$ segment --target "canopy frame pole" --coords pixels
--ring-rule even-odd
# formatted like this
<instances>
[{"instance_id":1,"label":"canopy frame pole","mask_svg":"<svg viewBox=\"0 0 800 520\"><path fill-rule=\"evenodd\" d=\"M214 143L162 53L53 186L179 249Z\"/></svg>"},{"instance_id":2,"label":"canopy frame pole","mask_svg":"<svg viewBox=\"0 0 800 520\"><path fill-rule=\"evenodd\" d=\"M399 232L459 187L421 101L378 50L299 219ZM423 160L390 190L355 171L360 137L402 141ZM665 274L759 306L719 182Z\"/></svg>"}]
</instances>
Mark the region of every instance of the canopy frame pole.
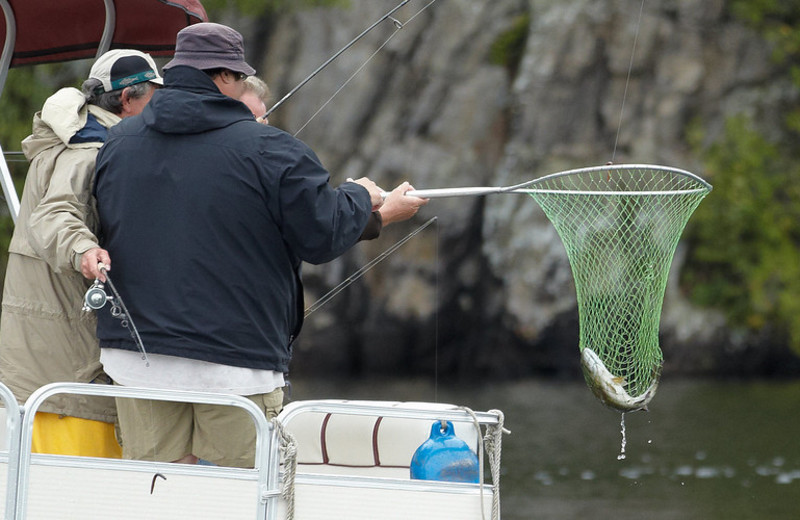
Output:
<instances>
[{"instance_id":1,"label":"canopy frame pole","mask_svg":"<svg viewBox=\"0 0 800 520\"><path fill-rule=\"evenodd\" d=\"M2 149L2 145L0 145L0 155L2 155L2 160L0 160L0 181L2 184L3 192L9 212L15 225L17 221L17 217L19 213L20 205L19 198L15 187Z\"/></svg>"},{"instance_id":2,"label":"canopy frame pole","mask_svg":"<svg viewBox=\"0 0 800 520\"><path fill-rule=\"evenodd\" d=\"M4 85L6 81L16 42L16 23L14 13L9 0L0 0L0 8L2 8L6 23L6 35L2 54L0 57L0 96L2 96Z\"/></svg>"},{"instance_id":3,"label":"canopy frame pole","mask_svg":"<svg viewBox=\"0 0 800 520\"><path fill-rule=\"evenodd\" d=\"M105 10L105 22L104 31L97 51L96 58L98 58L110 49L111 43L112 43L115 30L116 20L116 8L113 0L104 0Z\"/></svg>"},{"instance_id":4,"label":"canopy frame pole","mask_svg":"<svg viewBox=\"0 0 800 520\"><path fill-rule=\"evenodd\" d=\"M7 77L11 61L15 47L17 30L15 18L13 10L8 0L0 0L0 7L2 8L6 23L6 33L4 45L2 53L0 57L0 97L2 94ZM0 161L0 180L7 205L15 225L19 211L19 199L10 174L4 155ZM2 147L0 144L0 154L2 154Z\"/></svg>"}]
</instances>

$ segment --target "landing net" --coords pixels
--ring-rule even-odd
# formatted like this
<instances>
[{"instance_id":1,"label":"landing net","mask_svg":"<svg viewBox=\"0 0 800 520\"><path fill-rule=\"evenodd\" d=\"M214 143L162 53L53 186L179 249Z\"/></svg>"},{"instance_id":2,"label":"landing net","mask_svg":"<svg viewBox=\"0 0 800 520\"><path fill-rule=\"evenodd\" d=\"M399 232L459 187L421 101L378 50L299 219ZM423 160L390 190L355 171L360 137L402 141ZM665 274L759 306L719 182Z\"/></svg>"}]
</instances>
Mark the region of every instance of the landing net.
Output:
<instances>
[{"instance_id":1,"label":"landing net","mask_svg":"<svg viewBox=\"0 0 800 520\"><path fill-rule=\"evenodd\" d=\"M688 172L667 167L646 165L611 165L562 172L537 179L521 190L534 198L554 225L565 246L576 285L580 330L579 346L585 378L592 391L607 405L625 412L644 408L653 396L659 379L663 359L658 337L662 304L671 263L680 236L688 220L701 201L711 190L711 186L700 178Z\"/></svg>"}]
</instances>

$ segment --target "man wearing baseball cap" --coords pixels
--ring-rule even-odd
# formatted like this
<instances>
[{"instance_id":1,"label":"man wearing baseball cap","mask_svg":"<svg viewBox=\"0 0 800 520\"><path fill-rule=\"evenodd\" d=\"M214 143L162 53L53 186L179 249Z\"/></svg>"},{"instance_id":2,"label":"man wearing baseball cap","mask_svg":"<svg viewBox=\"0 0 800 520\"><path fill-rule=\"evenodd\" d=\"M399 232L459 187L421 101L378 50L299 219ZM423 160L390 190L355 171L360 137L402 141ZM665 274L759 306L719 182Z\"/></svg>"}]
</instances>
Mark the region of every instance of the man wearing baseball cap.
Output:
<instances>
[{"instance_id":1,"label":"man wearing baseball cap","mask_svg":"<svg viewBox=\"0 0 800 520\"><path fill-rule=\"evenodd\" d=\"M22 142L22 149L30 162L17 221L11 241L3 294L0 334L0 377L22 404L35 389L52 382L110 382L100 366L95 316L81 311L81 302L90 282L81 275L83 261L96 265L100 251L97 238L98 220L91 189L97 152L105 139L108 128L125 118L139 113L162 81L151 56L135 50L112 50L96 60L81 90L65 87L46 100L42 109L33 117L33 133ZM64 395L49 399L42 406L34 421L33 452L109 457L120 457L121 451L114 437L115 405L112 399Z\"/></svg>"},{"instance_id":2,"label":"man wearing baseball cap","mask_svg":"<svg viewBox=\"0 0 800 520\"><path fill-rule=\"evenodd\" d=\"M282 409L284 379L291 357L291 346L302 325L303 307L300 262L319 264L335 259L358 241L372 213L382 202L380 189L366 177L332 188L329 174L311 149L288 133L258 122L240 100L246 77L256 72L245 60L242 35L228 26L201 22L178 32L174 59L164 66L164 88L157 92L140 117L129 119L112 129L98 156L96 194L104 246L114 260L114 281L136 323L150 362L147 367L128 331L103 308L97 320L103 366L116 383L121 385L218 392L249 397L271 419ZM219 465L252 467L256 436L251 419L240 409L185 403L119 399L118 405L124 457L136 459L193 462L202 459Z\"/></svg>"}]
</instances>

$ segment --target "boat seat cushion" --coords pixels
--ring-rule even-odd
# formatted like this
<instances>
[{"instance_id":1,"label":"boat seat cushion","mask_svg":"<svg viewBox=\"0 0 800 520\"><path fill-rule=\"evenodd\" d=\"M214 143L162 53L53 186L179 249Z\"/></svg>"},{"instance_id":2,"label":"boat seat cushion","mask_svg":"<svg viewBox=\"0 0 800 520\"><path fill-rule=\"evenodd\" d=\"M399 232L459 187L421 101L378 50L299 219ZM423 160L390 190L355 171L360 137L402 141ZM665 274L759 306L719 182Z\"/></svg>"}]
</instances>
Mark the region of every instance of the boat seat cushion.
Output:
<instances>
[{"instance_id":1,"label":"boat seat cushion","mask_svg":"<svg viewBox=\"0 0 800 520\"><path fill-rule=\"evenodd\" d=\"M298 472L357 475L367 475L409 478L409 469L412 457L419 446L428 439L433 421L429 419L400 418L385 416L370 416L310 411L295 415L285 428L296 438L298 449ZM472 423L455 423L455 433L468 444L473 451L477 450L478 432ZM452 409L453 405L425 403L392 403L387 406L403 405L429 409Z\"/></svg>"}]
</instances>

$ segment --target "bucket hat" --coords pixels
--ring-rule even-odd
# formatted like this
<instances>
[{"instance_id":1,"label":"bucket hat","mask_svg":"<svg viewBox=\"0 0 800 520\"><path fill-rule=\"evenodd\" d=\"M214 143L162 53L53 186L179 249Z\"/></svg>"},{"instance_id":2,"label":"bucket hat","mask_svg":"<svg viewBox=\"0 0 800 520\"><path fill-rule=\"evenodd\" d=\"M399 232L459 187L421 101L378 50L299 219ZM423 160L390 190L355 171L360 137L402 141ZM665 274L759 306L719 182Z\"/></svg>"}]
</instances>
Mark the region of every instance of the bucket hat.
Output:
<instances>
[{"instance_id":1,"label":"bucket hat","mask_svg":"<svg viewBox=\"0 0 800 520\"><path fill-rule=\"evenodd\" d=\"M242 73L249 76L254 75L256 71L245 60L242 34L227 26L215 23L197 23L178 31L174 58L164 66L165 70L175 66L182 65L193 67L202 70L207 70L220 68Z\"/></svg>"}]
</instances>

